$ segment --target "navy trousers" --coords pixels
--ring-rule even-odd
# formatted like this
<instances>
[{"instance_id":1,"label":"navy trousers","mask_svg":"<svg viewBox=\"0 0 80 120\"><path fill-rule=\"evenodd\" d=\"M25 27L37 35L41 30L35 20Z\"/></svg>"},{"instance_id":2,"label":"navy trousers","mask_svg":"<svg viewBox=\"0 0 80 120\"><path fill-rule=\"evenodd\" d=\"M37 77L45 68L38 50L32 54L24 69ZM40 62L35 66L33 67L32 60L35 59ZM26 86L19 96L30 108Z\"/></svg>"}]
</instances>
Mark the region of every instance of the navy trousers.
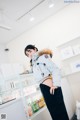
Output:
<instances>
[{"instance_id":1,"label":"navy trousers","mask_svg":"<svg viewBox=\"0 0 80 120\"><path fill-rule=\"evenodd\" d=\"M54 94L50 94L50 87L46 85L42 84L40 84L40 88L42 93L47 107L52 118L52 120L69 120L69 119L66 109L64 102L63 96L62 92L61 87L57 87L59 88L55 89Z\"/></svg>"}]
</instances>

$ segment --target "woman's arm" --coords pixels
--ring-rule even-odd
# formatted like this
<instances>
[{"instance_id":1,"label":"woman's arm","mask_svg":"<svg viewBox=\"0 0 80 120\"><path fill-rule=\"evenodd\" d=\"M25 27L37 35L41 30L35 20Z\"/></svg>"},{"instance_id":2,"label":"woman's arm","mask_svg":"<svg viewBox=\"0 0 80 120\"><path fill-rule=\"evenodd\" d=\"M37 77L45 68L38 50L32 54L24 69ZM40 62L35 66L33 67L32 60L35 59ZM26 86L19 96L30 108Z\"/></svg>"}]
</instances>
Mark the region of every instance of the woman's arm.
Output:
<instances>
[{"instance_id":1,"label":"woman's arm","mask_svg":"<svg viewBox=\"0 0 80 120\"><path fill-rule=\"evenodd\" d=\"M30 70L27 70L20 74L20 75L25 74L29 74L33 73L32 67Z\"/></svg>"}]
</instances>

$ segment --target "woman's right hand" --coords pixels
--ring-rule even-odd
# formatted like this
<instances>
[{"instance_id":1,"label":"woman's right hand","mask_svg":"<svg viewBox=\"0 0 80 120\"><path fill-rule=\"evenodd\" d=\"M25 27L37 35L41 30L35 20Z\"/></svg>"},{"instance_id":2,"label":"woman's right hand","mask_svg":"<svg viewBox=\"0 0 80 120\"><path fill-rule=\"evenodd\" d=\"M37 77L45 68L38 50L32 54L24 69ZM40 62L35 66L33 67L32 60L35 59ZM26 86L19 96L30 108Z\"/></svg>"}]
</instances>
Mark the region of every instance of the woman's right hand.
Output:
<instances>
[{"instance_id":1,"label":"woman's right hand","mask_svg":"<svg viewBox=\"0 0 80 120\"><path fill-rule=\"evenodd\" d=\"M54 94L54 90L58 88L56 86L52 86L51 88L50 86L50 94Z\"/></svg>"}]
</instances>

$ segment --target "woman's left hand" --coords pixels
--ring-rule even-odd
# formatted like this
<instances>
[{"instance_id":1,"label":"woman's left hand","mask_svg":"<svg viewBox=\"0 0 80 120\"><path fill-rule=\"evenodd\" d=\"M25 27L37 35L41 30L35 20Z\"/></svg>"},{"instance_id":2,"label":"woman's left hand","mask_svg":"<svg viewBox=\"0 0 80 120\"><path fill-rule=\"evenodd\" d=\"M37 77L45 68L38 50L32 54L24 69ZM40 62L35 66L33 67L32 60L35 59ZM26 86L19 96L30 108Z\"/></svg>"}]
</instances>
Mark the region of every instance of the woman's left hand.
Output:
<instances>
[{"instance_id":1,"label":"woman's left hand","mask_svg":"<svg viewBox=\"0 0 80 120\"><path fill-rule=\"evenodd\" d=\"M56 86L52 86L50 89L50 94L54 94L54 90L58 88Z\"/></svg>"}]
</instances>

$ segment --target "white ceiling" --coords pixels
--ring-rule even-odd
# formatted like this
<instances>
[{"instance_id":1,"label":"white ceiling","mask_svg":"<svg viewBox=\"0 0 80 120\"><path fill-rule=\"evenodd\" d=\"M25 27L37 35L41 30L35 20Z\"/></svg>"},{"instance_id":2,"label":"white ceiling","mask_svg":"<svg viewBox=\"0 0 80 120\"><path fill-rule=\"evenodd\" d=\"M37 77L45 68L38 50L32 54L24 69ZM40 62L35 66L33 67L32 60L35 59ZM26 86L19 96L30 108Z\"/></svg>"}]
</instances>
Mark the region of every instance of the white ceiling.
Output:
<instances>
[{"instance_id":1,"label":"white ceiling","mask_svg":"<svg viewBox=\"0 0 80 120\"><path fill-rule=\"evenodd\" d=\"M58 11L67 5L69 4L65 3L64 4L64 0L0 0L0 26L3 26L1 27L0 28L0 44L2 43L6 43L14 39L24 32L28 30L34 26L35 25L41 22L46 19L50 16L55 14ZM35 20L31 22L29 19L30 19L31 15L36 18L35 19ZM50 8L49 9L49 4L53 2L54 3L54 7ZM5 30L5 26L10 28L6 28Z\"/></svg>"}]
</instances>

